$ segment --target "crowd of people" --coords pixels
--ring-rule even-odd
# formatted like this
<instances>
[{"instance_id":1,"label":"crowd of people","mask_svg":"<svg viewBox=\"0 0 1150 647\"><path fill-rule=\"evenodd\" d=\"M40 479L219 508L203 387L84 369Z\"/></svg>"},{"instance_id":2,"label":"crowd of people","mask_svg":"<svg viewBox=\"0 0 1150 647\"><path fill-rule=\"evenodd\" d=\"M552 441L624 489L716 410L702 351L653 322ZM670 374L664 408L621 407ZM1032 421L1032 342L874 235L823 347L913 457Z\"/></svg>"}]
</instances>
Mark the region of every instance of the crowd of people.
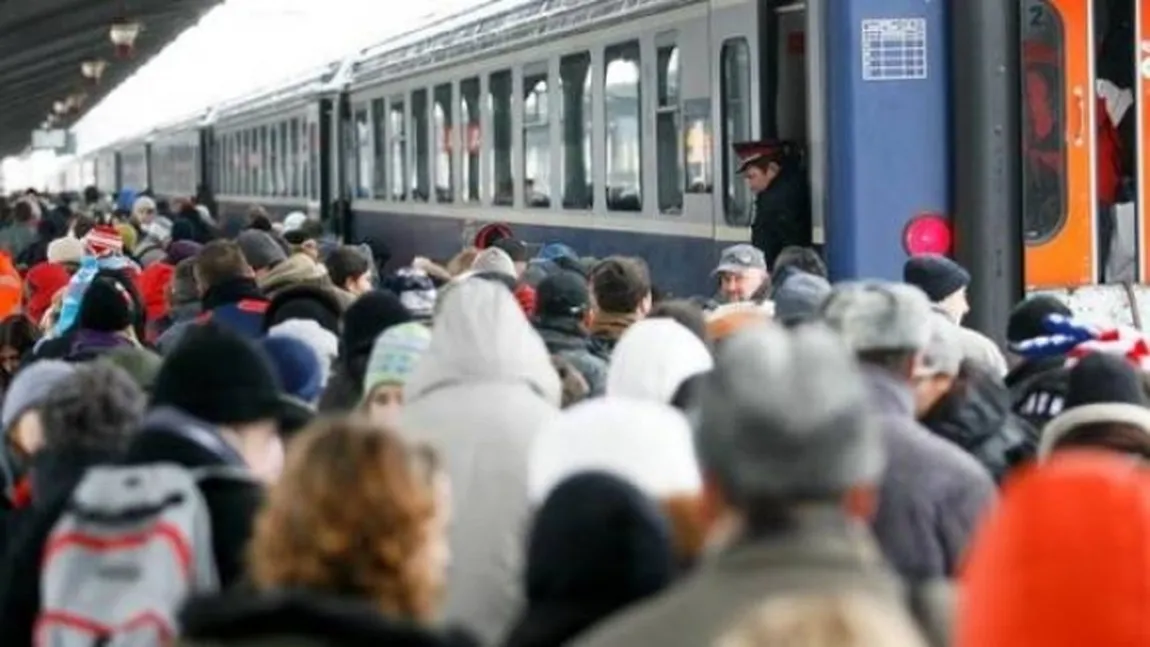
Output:
<instances>
[{"instance_id":1,"label":"crowd of people","mask_svg":"<svg viewBox=\"0 0 1150 647\"><path fill-rule=\"evenodd\" d=\"M995 647L1141 644L1145 638L1141 529L1150 525L1150 342L1137 331L1080 320L1057 298L1036 295L1019 303L1007 323L1005 348L962 324L970 275L948 257L908 258L902 281L829 282L821 256L811 248L787 247L773 260L746 243L724 249L714 270L716 294L690 299L666 299L641 258L585 258L563 243L528 244L503 225L488 227L450 260L421 257L396 270L369 245L343 245L304 213L274 219L257 207L239 231L228 232L205 207L132 196L110 205L94 190L83 196L20 195L0 205L0 426L0 646L178 645L438 646Z\"/></svg>"}]
</instances>

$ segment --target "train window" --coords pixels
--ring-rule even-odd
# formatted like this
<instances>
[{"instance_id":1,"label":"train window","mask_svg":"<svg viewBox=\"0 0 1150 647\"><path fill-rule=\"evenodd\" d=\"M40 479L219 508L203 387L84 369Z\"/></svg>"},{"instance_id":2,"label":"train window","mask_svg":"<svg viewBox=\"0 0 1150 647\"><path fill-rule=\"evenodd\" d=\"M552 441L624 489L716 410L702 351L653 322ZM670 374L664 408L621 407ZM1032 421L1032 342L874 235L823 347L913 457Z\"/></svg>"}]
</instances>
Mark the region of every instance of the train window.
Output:
<instances>
[{"instance_id":1,"label":"train window","mask_svg":"<svg viewBox=\"0 0 1150 647\"><path fill-rule=\"evenodd\" d=\"M448 84L441 84L433 90L436 146L435 162L436 201L442 203L450 203L454 201L452 159L453 143L452 86Z\"/></svg>"},{"instance_id":2,"label":"train window","mask_svg":"<svg viewBox=\"0 0 1150 647\"><path fill-rule=\"evenodd\" d=\"M374 99L371 106L373 154L372 195L377 199L386 199L386 156L388 148L385 125L387 116L384 99Z\"/></svg>"},{"instance_id":3,"label":"train window","mask_svg":"<svg viewBox=\"0 0 1150 647\"><path fill-rule=\"evenodd\" d=\"M427 202L430 196L429 159L429 134L428 121L429 109L426 89L413 91L411 103L414 144L414 156L412 174L412 201Z\"/></svg>"},{"instance_id":4,"label":"train window","mask_svg":"<svg viewBox=\"0 0 1150 647\"><path fill-rule=\"evenodd\" d=\"M239 133L239 174L238 195L252 195L250 179L251 173L251 141L252 137L250 129L245 129Z\"/></svg>"},{"instance_id":5,"label":"train window","mask_svg":"<svg viewBox=\"0 0 1150 647\"><path fill-rule=\"evenodd\" d=\"M683 150L679 127L680 113L680 61L679 48L674 44L659 46L657 50L657 93L658 97L656 127L658 196L660 212L666 214L681 214L683 206L683 179L682 166Z\"/></svg>"},{"instance_id":6,"label":"train window","mask_svg":"<svg viewBox=\"0 0 1150 647\"><path fill-rule=\"evenodd\" d=\"M357 158L357 179L354 197L361 199L371 197L372 177L372 150L370 125L367 107L363 106L355 112L354 127L358 153Z\"/></svg>"},{"instance_id":7,"label":"train window","mask_svg":"<svg viewBox=\"0 0 1150 647\"><path fill-rule=\"evenodd\" d=\"M268 195L279 195L279 179L277 171L279 164L279 145L278 130L274 125L269 128L267 144L267 153L266 158L268 163L266 170Z\"/></svg>"},{"instance_id":8,"label":"train window","mask_svg":"<svg viewBox=\"0 0 1150 647\"><path fill-rule=\"evenodd\" d=\"M290 176L289 181L290 185L289 196L298 198L302 196L300 184L300 144L299 139L300 123L298 118L292 118L289 127L289 172Z\"/></svg>"},{"instance_id":9,"label":"train window","mask_svg":"<svg viewBox=\"0 0 1150 647\"><path fill-rule=\"evenodd\" d=\"M712 193L712 132L710 99L686 100L683 105L685 152L684 179L687 193L700 194Z\"/></svg>"},{"instance_id":10,"label":"train window","mask_svg":"<svg viewBox=\"0 0 1150 647\"><path fill-rule=\"evenodd\" d=\"M279 179L279 196L290 196L289 183L289 161L291 154L289 147L288 122L285 120L279 124L279 139L280 163L278 167Z\"/></svg>"},{"instance_id":11,"label":"train window","mask_svg":"<svg viewBox=\"0 0 1150 647\"><path fill-rule=\"evenodd\" d=\"M268 174L268 166L267 162L268 156L268 130L266 126L261 126L257 129L256 184L257 195L265 196L270 194L270 180Z\"/></svg>"},{"instance_id":12,"label":"train window","mask_svg":"<svg viewBox=\"0 0 1150 647\"><path fill-rule=\"evenodd\" d=\"M605 84L606 184L608 209L615 211L642 211L642 188L641 184L642 162L640 45L633 41L607 48L605 58Z\"/></svg>"},{"instance_id":13,"label":"train window","mask_svg":"<svg viewBox=\"0 0 1150 647\"><path fill-rule=\"evenodd\" d=\"M307 141L309 165L309 198L312 200L319 200L321 191L320 180L320 160L319 131L317 122L309 122L307 130Z\"/></svg>"},{"instance_id":14,"label":"train window","mask_svg":"<svg viewBox=\"0 0 1150 647\"><path fill-rule=\"evenodd\" d=\"M306 118L301 122L300 141L300 167L301 197L310 200L312 196L311 189L311 165L309 132L310 125Z\"/></svg>"},{"instance_id":15,"label":"train window","mask_svg":"<svg viewBox=\"0 0 1150 647\"><path fill-rule=\"evenodd\" d=\"M751 224L751 210L749 190L737 173L737 162L732 152L732 145L737 142L748 141L751 137L752 124L751 105L751 67L749 47L745 39L737 38L724 42L721 52L721 85L722 127L721 148L724 162L723 167L725 192L724 201L725 219L728 224L745 226Z\"/></svg>"},{"instance_id":16,"label":"train window","mask_svg":"<svg viewBox=\"0 0 1150 647\"><path fill-rule=\"evenodd\" d=\"M590 53L584 52L563 57L560 61L561 125L563 151L560 157L563 181L563 208L568 209L592 209L593 198L591 164L592 100L592 69Z\"/></svg>"},{"instance_id":17,"label":"train window","mask_svg":"<svg viewBox=\"0 0 1150 647\"><path fill-rule=\"evenodd\" d=\"M465 154L462 160L461 197L464 202L478 202L480 198L481 175L480 164L481 137L480 82L478 77L461 81L460 88L461 99L460 106L460 119L466 121L466 128L463 134L463 146L462 150Z\"/></svg>"},{"instance_id":18,"label":"train window","mask_svg":"<svg viewBox=\"0 0 1150 647\"><path fill-rule=\"evenodd\" d=\"M523 84L524 97L523 102L523 158L524 200L528 207L545 208L550 206L551 185L550 180L550 166L549 90L548 75L546 70L547 62L530 65L529 69L540 69L544 71L524 75Z\"/></svg>"},{"instance_id":19,"label":"train window","mask_svg":"<svg viewBox=\"0 0 1150 647\"><path fill-rule=\"evenodd\" d=\"M514 204L514 175L512 169L512 75L510 71L502 71L491 74L489 81L488 108L492 117L492 137L491 158L492 177L488 179L488 193L493 196L493 205L510 206Z\"/></svg>"},{"instance_id":20,"label":"train window","mask_svg":"<svg viewBox=\"0 0 1150 647\"><path fill-rule=\"evenodd\" d=\"M407 197L406 182L407 170L406 147L406 123L405 102L401 99L391 101L389 112L389 147L391 159L391 199L397 201L404 201Z\"/></svg>"},{"instance_id":21,"label":"train window","mask_svg":"<svg viewBox=\"0 0 1150 647\"><path fill-rule=\"evenodd\" d=\"M1063 225L1067 212L1067 153L1064 133L1067 129L1064 90L1065 82L1062 61L1065 55L1063 25L1060 13L1046 0L1028 0L1022 23L1023 104L1022 119L1024 162L1022 166L1023 188L1023 235L1027 242L1038 242L1054 236Z\"/></svg>"}]
</instances>

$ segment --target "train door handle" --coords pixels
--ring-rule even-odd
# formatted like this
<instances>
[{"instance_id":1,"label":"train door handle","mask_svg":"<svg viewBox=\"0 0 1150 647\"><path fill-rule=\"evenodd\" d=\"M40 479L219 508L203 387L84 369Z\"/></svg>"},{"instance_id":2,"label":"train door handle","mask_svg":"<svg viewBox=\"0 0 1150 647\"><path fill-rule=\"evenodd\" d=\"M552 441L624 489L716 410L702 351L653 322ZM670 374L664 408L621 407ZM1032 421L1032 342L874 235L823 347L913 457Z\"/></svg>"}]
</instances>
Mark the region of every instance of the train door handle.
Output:
<instances>
[{"instance_id":1,"label":"train door handle","mask_svg":"<svg viewBox=\"0 0 1150 647\"><path fill-rule=\"evenodd\" d=\"M1078 108L1078 133L1072 140L1073 145L1079 147L1083 146L1085 142L1088 117L1086 99L1085 93L1081 85L1076 85L1073 90L1073 94L1075 98Z\"/></svg>"}]
</instances>

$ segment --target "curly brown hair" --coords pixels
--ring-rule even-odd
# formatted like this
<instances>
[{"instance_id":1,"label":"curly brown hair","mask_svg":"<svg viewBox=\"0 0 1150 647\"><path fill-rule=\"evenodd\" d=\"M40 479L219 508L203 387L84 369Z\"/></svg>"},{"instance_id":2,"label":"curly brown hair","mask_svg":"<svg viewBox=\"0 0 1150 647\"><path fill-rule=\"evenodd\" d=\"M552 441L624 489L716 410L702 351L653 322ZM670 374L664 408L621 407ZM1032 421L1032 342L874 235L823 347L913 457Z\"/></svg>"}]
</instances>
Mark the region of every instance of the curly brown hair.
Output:
<instances>
[{"instance_id":1,"label":"curly brown hair","mask_svg":"<svg viewBox=\"0 0 1150 647\"><path fill-rule=\"evenodd\" d=\"M426 621L433 616L439 593L437 582L421 558L429 539L437 509L431 473L436 467L425 448L408 448L395 433L362 419L337 419L317 422L293 441L281 476L256 521L248 552L249 570L253 583L260 589L299 588L370 600L388 616Z\"/></svg>"}]
</instances>

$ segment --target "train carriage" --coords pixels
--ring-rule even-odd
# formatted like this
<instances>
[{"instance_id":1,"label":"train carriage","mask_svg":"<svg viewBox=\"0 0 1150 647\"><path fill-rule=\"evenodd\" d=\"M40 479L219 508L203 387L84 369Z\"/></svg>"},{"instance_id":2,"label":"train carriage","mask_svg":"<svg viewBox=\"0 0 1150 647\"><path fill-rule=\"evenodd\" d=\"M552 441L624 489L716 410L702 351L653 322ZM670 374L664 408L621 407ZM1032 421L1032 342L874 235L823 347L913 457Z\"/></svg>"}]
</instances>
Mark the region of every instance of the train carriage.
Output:
<instances>
[{"instance_id":1,"label":"train carriage","mask_svg":"<svg viewBox=\"0 0 1150 647\"><path fill-rule=\"evenodd\" d=\"M212 170L210 165L213 160L211 130L208 124L209 113L206 111L155 129L150 135L151 189L157 199L197 198L204 203L211 204L212 196L209 184L204 179L211 176Z\"/></svg>"}]
</instances>

